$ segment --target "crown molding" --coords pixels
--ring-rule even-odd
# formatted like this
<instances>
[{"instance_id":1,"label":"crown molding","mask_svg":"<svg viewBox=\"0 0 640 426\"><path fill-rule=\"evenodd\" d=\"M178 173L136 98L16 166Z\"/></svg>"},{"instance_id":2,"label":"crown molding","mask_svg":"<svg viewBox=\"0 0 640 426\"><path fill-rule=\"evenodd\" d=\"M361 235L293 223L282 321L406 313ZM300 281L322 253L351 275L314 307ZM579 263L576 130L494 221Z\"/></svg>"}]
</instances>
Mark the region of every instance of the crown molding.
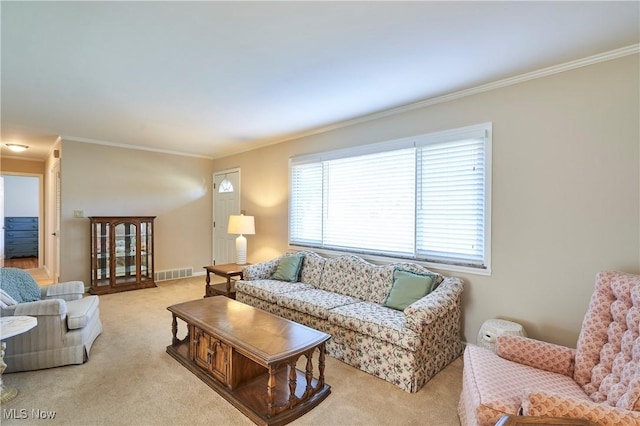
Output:
<instances>
[{"instance_id":1,"label":"crown molding","mask_svg":"<svg viewBox=\"0 0 640 426\"><path fill-rule=\"evenodd\" d=\"M107 146L120 148L138 150L159 153L206 159L212 161L213 157L176 151L134 145L119 143L98 140L86 138L82 138L62 135L58 138L62 141L66 140L69 141L79 142Z\"/></svg>"},{"instance_id":2,"label":"crown molding","mask_svg":"<svg viewBox=\"0 0 640 426\"><path fill-rule=\"evenodd\" d=\"M508 78L435 97L409 104L346 120L298 133L291 134L276 140L269 141L258 147L262 147L318 134L366 122L415 110L429 106L446 102L509 86L549 76L587 66L620 58L631 55L640 53L640 43L621 48L580 59L556 65Z\"/></svg>"},{"instance_id":3,"label":"crown molding","mask_svg":"<svg viewBox=\"0 0 640 426\"><path fill-rule=\"evenodd\" d=\"M67 136L62 136L58 139L131 149L213 160L239 154L272 145L314 135L325 133L334 130L391 116L420 109L426 107L502 88L572 70L640 53L640 43L628 46L576 60L544 68L516 76L469 88L443 95L430 98L393 108L318 127L305 131L265 140L261 143L236 151L224 153L219 155L207 156L140 146Z\"/></svg>"}]
</instances>

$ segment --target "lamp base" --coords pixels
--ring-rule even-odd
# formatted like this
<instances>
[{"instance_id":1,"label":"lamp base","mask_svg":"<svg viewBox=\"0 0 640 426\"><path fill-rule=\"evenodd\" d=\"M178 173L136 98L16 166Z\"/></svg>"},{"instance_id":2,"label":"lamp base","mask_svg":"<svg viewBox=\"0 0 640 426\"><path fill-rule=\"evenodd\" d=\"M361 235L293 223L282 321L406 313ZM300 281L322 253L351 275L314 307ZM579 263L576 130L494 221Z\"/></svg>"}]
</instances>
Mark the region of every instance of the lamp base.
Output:
<instances>
[{"instance_id":1,"label":"lamp base","mask_svg":"<svg viewBox=\"0 0 640 426\"><path fill-rule=\"evenodd\" d=\"M243 265L247 263L246 259L247 249L247 242L246 238L241 233L236 239L236 264Z\"/></svg>"}]
</instances>

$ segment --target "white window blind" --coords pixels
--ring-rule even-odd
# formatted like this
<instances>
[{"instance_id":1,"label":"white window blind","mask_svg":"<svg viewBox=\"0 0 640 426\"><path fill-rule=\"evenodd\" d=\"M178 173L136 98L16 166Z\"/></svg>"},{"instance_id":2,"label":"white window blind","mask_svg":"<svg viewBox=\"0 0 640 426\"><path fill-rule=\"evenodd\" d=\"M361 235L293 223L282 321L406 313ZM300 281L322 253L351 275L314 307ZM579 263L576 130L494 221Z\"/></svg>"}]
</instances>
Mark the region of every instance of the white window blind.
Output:
<instances>
[{"instance_id":1,"label":"white window blind","mask_svg":"<svg viewBox=\"0 0 640 426\"><path fill-rule=\"evenodd\" d=\"M415 259L435 263L487 269L489 261L489 207L491 123L384 143L308 156L292 158L290 164L290 207L289 238L292 245Z\"/></svg>"},{"instance_id":2,"label":"white window blind","mask_svg":"<svg viewBox=\"0 0 640 426\"><path fill-rule=\"evenodd\" d=\"M325 164L325 189L323 247L328 248L386 254L413 255L415 214L413 209L415 193L415 149L404 149L328 161Z\"/></svg>"},{"instance_id":3,"label":"white window blind","mask_svg":"<svg viewBox=\"0 0 640 426\"><path fill-rule=\"evenodd\" d=\"M323 166L321 162L301 164L291 168L290 185L289 239L298 244L318 247L322 245L323 199Z\"/></svg>"},{"instance_id":4,"label":"white window blind","mask_svg":"<svg viewBox=\"0 0 640 426\"><path fill-rule=\"evenodd\" d=\"M484 266L485 206L485 137L475 138L442 143L429 144L418 149L420 168L420 173L418 177L416 246L418 257L470 266Z\"/></svg>"}]
</instances>

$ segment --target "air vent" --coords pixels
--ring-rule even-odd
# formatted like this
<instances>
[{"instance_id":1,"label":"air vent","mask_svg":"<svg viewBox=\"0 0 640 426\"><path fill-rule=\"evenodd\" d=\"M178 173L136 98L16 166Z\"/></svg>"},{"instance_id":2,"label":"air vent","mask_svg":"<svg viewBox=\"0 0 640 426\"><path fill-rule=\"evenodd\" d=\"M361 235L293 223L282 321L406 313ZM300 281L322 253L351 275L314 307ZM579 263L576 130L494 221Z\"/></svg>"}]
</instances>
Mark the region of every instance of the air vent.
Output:
<instances>
[{"instance_id":1,"label":"air vent","mask_svg":"<svg viewBox=\"0 0 640 426\"><path fill-rule=\"evenodd\" d=\"M155 271L155 281L157 282L185 278L193 276L193 270L192 266L187 268L182 268L170 270L160 271Z\"/></svg>"}]
</instances>

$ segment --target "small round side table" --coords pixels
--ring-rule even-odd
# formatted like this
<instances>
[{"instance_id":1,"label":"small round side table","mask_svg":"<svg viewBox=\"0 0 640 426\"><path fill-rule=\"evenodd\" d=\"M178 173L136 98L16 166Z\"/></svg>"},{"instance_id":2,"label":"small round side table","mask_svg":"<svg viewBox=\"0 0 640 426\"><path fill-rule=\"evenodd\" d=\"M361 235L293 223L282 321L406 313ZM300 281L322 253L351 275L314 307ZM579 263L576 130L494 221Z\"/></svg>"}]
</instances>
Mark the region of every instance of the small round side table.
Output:
<instances>
[{"instance_id":1,"label":"small round side table","mask_svg":"<svg viewBox=\"0 0 640 426\"><path fill-rule=\"evenodd\" d=\"M23 333L33 328L37 325L37 318L28 316L7 316L0 318L0 340L2 340L0 347L0 402L3 403L7 402L15 398L18 393L18 390L14 388L4 387L2 380L2 374L7 366L4 362L4 357L6 345L4 341L6 339Z\"/></svg>"},{"instance_id":2,"label":"small round side table","mask_svg":"<svg viewBox=\"0 0 640 426\"><path fill-rule=\"evenodd\" d=\"M501 335L509 335L526 336L526 333L522 325L514 322L500 319L492 319L485 321L480 330L477 337L477 345L491 350L495 352L496 342L496 338Z\"/></svg>"}]
</instances>

